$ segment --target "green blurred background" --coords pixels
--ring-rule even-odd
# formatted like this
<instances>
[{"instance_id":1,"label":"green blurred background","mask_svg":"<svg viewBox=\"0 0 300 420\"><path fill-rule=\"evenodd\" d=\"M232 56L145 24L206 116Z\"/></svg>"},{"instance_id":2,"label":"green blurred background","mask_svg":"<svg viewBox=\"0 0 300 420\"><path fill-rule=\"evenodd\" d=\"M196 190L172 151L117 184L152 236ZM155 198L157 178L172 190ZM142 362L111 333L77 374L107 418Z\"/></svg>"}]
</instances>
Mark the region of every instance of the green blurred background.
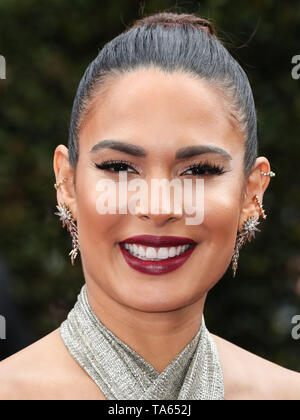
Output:
<instances>
[{"instance_id":1,"label":"green blurred background","mask_svg":"<svg viewBox=\"0 0 300 420\"><path fill-rule=\"evenodd\" d=\"M299 132L300 120L300 81L292 78L292 57L300 53L300 0L287 2L268 0L242 2L231 0L197 1L139 0L112 0L105 2L93 0L0 0L0 54L6 58L6 79L0 81L0 314L6 316L7 340L0 340L0 360L57 328L73 305L83 282L83 276L79 262L72 268L68 255L72 241L55 216L56 194L53 185L55 181L52 164L54 148L61 143L67 144L70 113L76 89L85 69L105 43L120 33L136 19L148 14L161 11L192 12L211 19L215 24L221 38L246 71L252 85L257 107L259 127L259 154L267 157L276 173L264 197L264 207L268 216L261 224L262 232L241 251L237 276L233 280L231 267L215 288L209 294L205 308L206 322L210 331L252 352L290 369L300 371L300 341L291 338L292 316L300 313L300 202L298 169L300 160Z\"/></svg>"}]
</instances>

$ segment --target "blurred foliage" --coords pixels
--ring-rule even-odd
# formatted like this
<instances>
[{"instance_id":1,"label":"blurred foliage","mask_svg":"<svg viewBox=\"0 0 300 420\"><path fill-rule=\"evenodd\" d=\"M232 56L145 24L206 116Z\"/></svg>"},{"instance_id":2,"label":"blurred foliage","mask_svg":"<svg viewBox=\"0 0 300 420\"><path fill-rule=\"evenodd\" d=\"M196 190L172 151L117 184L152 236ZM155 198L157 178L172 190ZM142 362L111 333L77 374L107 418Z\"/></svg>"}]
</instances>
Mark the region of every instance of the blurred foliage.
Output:
<instances>
[{"instance_id":1,"label":"blurred foliage","mask_svg":"<svg viewBox=\"0 0 300 420\"><path fill-rule=\"evenodd\" d=\"M276 175L264 196L264 205L268 218L261 223L262 232L241 251L237 276L233 280L230 268L219 283L209 294L205 310L207 323L211 331L240 346L283 366L300 371L299 342L291 338L291 319L294 314L300 314L300 202L298 169L300 158L299 136L300 118L300 82L291 78L291 58L300 52L300 7L298 1L253 0L248 2L234 0L190 1L151 0L142 2L135 0L112 0L105 2L93 0L0 0L0 52L6 59L7 80L0 80L0 256L11 273L10 294L27 321L34 340L38 339L59 326L74 302L83 280L80 264L72 267L67 254L71 248L71 240L54 215L56 199L52 161L55 147L61 143L67 144L69 118L76 89L85 69L106 42L122 32L126 26L141 16L160 11L195 12L214 21L219 36L248 74L255 95L259 124L259 155L267 156Z\"/></svg>"}]
</instances>

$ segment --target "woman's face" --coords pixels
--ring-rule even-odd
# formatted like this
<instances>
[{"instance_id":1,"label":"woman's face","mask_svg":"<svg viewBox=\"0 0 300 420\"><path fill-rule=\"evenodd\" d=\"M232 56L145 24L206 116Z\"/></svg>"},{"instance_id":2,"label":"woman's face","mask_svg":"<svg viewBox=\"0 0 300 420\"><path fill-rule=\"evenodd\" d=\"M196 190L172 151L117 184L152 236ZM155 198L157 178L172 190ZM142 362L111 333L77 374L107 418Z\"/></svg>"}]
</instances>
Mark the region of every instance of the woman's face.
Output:
<instances>
[{"instance_id":1,"label":"woman's face","mask_svg":"<svg viewBox=\"0 0 300 420\"><path fill-rule=\"evenodd\" d=\"M76 215L83 268L87 283L95 283L111 298L126 306L145 311L168 311L189 305L204 297L208 291L223 275L230 263L234 247L242 204L244 180L243 172L244 141L221 95L205 83L182 73L165 74L156 68L146 69L141 68L116 78L104 96L99 95L81 125L79 140L79 158L76 170L76 198L73 210ZM152 179L181 180L188 179L193 180L193 199L195 199L195 179L204 180L204 193L201 197L203 205L203 221L197 225L185 223L188 216L183 207L182 214L174 214L172 200L170 213L162 214L160 201L159 214L141 209L136 209L136 214L100 214L97 208L97 201L102 193L97 188L99 180L110 179L119 188L119 170L127 171L127 182L135 179L144 180L149 187L148 202L152 201L150 183ZM211 152L201 153L199 146L212 146L224 153ZM176 237L175 242L165 237ZM151 235L145 237L133 238L141 235ZM135 193L128 191L128 197ZM211 166L202 168L204 163ZM187 245L192 246L187 252ZM159 261L151 260L160 257Z\"/></svg>"}]
</instances>

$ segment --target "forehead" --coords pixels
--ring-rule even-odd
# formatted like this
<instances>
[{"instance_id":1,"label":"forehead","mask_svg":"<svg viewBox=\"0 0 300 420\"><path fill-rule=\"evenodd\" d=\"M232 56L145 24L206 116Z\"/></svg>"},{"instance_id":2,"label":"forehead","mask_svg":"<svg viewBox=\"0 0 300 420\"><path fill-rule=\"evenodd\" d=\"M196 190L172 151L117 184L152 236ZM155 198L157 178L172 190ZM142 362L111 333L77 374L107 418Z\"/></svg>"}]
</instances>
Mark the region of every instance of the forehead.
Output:
<instances>
[{"instance_id":1,"label":"forehead","mask_svg":"<svg viewBox=\"0 0 300 420\"><path fill-rule=\"evenodd\" d=\"M222 144L233 151L235 147L242 148L241 138L242 136L230 114L228 105L221 93L207 82L182 72L167 73L155 67L142 68L117 76L108 83L104 94L99 91L90 107L87 115L83 120L80 131L80 142L89 147L102 138L117 138L125 140L147 142L151 148L151 140L155 139L155 143L160 140L170 144L171 138L174 142L181 139L200 141Z\"/></svg>"}]
</instances>

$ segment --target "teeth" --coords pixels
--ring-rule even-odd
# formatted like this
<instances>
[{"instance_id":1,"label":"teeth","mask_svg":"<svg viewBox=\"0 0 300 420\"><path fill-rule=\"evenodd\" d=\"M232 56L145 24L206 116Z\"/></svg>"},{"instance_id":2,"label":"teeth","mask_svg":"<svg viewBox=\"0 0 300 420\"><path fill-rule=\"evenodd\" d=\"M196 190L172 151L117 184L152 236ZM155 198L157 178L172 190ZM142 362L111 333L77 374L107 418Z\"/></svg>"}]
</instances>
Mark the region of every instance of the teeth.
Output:
<instances>
[{"instance_id":1,"label":"teeth","mask_svg":"<svg viewBox=\"0 0 300 420\"><path fill-rule=\"evenodd\" d=\"M165 259L169 257L168 248L159 248L158 253L158 258L161 259Z\"/></svg>"},{"instance_id":2,"label":"teeth","mask_svg":"<svg viewBox=\"0 0 300 420\"><path fill-rule=\"evenodd\" d=\"M169 250L169 256L170 258L175 257L176 253L176 248L175 247L171 247Z\"/></svg>"},{"instance_id":3,"label":"teeth","mask_svg":"<svg viewBox=\"0 0 300 420\"><path fill-rule=\"evenodd\" d=\"M139 246L138 251L138 255L140 258L144 258L146 257L146 253L144 248L141 246Z\"/></svg>"},{"instance_id":4,"label":"teeth","mask_svg":"<svg viewBox=\"0 0 300 420\"><path fill-rule=\"evenodd\" d=\"M145 260L152 260L156 261L163 260L169 258L174 258L174 257L182 254L187 251L190 247L190 245L183 245L175 247L168 247L170 248L164 247L157 248L151 247L146 247L141 245L133 244L129 244L125 243L124 246L126 250L136 257Z\"/></svg>"},{"instance_id":5,"label":"teeth","mask_svg":"<svg viewBox=\"0 0 300 420\"><path fill-rule=\"evenodd\" d=\"M155 249L156 248L151 247L147 247L146 250L146 258L149 259L156 259L157 257L157 253Z\"/></svg>"}]
</instances>

